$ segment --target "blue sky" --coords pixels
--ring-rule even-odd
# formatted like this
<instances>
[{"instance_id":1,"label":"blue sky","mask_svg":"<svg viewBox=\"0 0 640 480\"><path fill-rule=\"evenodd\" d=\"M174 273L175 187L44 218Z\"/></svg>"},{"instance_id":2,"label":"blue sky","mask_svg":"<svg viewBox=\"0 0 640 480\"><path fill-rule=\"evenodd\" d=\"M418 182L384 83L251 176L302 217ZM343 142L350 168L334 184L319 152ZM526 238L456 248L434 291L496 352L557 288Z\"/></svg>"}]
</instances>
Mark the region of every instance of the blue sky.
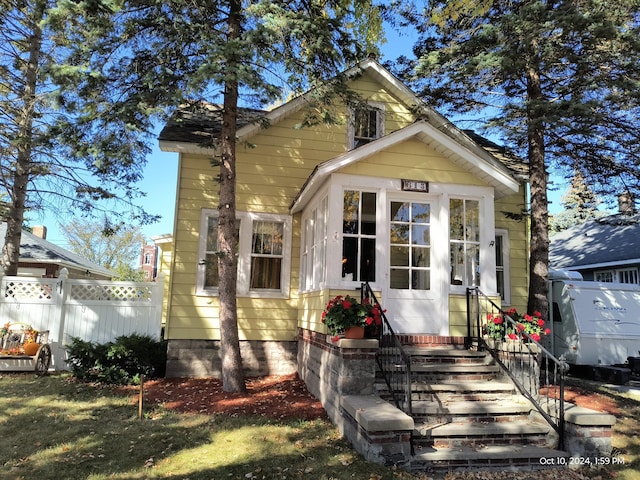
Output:
<instances>
[{"instance_id":1,"label":"blue sky","mask_svg":"<svg viewBox=\"0 0 640 480\"><path fill-rule=\"evenodd\" d=\"M148 213L162 215L160 222L144 226L142 230L149 244L152 236L173 233L173 222L177 176L178 154L161 152L156 141L150 154L147 159L147 163L144 169L144 179L137 184L140 190L146 192L147 196L141 202ZM67 243L59 228L59 223L67 221L50 214L41 216L29 215L30 225L45 225L47 229L47 240L59 246L66 247Z\"/></svg>"},{"instance_id":2,"label":"blue sky","mask_svg":"<svg viewBox=\"0 0 640 480\"><path fill-rule=\"evenodd\" d=\"M160 215L162 219L157 223L143 227L143 232L149 242L152 236L173 233L173 225L177 176L178 154L161 152L156 141L144 170L144 179L138 184L139 188L147 194L142 204L149 213ZM407 31L401 35L388 30L387 35L389 40L382 48L383 56L382 60L393 60L402 53L409 55L416 38L413 32ZM65 247L66 241L59 228L59 219L52 215L46 215L39 217L29 216L31 225L44 224L48 230L47 239L55 244ZM560 198L564 192L563 187L550 192L551 205L549 209L553 212L561 211Z\"/></svg>"}]
</instances>

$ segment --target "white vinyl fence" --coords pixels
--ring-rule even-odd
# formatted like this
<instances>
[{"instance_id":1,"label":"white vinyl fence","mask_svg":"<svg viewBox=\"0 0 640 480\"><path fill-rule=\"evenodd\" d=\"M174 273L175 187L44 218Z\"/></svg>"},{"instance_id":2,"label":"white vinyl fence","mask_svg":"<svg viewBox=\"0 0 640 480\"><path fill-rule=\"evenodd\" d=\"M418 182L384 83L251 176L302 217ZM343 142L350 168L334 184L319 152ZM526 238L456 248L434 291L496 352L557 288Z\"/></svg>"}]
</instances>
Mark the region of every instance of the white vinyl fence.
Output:
<instances>
[{"instance_id":1,"label":"white vinyl fence","mask_svg":"<svg viewBox=\"0 0 640 480\"><path fill-rule=\"evenodd\" d=\"M0 324L24 322L37 330L49 330L49 340L52 350L52 369L65 370L65 346L74 337L98 343L106 343L120 336L135 333L160 339L163 286L164 278L161 274L157 282L121 282L102 280L68 279L68 271L63 268L59 278L48 279L3 276L1 282L0 309Z\"/></svg>"}]
</instances>

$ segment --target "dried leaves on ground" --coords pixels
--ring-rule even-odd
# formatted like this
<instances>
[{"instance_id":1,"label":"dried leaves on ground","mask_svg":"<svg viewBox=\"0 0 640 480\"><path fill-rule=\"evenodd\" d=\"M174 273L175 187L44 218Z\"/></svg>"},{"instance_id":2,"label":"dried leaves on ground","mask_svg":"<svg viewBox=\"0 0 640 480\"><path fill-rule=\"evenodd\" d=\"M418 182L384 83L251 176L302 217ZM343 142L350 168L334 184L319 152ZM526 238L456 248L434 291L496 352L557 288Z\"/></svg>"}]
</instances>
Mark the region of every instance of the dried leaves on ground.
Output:
<instances>
[{"instance_id":1,"label":"dried leaves on ground","mask_svg":"<svg viewBox=\"0 0 640 480\"><path fill-rule=\"evenodd\" d=\"M223 414L235 416L255 415L284 421L294 419L311 420L328 418L320 402L309 393L304 383L296 374L288 375L248 378L246 382L247 390L246 394L231 393L223 392L222 381L211 378L167 378L144 382L144 400L147 404L160 405L167 409L187 413L210 414ZM474 472L452 472L443 476L433 477L426 475L418 476L418 479L471 480L602 480L614 478L611 472L592 472L583 473L563 468L528 472L496 471ZM610 413L616 415L620 413L618 402L608 396L575 386L570 386L565 389L565 399L580 406Z\"/></svg>"}]
</instances>

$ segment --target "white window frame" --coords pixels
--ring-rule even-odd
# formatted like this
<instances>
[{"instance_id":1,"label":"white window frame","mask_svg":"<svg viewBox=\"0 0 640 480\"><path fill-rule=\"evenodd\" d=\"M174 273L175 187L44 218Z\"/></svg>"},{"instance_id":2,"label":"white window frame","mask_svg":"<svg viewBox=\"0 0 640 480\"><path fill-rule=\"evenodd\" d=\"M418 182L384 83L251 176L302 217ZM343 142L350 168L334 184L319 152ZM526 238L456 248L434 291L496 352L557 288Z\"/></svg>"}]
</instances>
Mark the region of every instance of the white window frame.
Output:
<instances>
[{"instance_id":1,"label":"white window frame","mask_svg":"<svg viewBox=\"0 0 640 480\"><path fill-rule=\"evenodd\" d=\"M449 261L450 240L448 237L450 217L449 207L450 199L478 200L480 209L480 266L480 287L487 295L496 295L495 258L495 230L494 197L493 189L488 187L472 186L464 185L431 183L430 188L430 193L437 194L442 194L442 208L445 216L442 220L446 233L447 265ZM451 285L449 269L447 272L447 283L450 294L456 294L465 295L467 286L463 285Z\"/></svg>"},{"instance_id":2,"label":"white window frame","mask_svg":"<svg viewBox=\"0 0 640 480\"><path fill-rule=\"evenodd\" d=\"M628 267L630 268L625 268L605 270L594 271L594 280L603 283L623 283L631 285L639 285L640 276L638 273L638 269L634 267ZM625 281L631 277L636 281L632 282ZM604 278L606 275L610 279Z\"/></svg>"},{"instance_id":3,"label":"white window frame","mask_svg":"<svg viewBox=\"0 0 640 480\"><path fill-rule=\"evenodd\" d=\"M617 269L616 272L617 281L620 283L624 283L628 284L635 285L639 284L639 278L638 269L633 267L625 268ZM629 279L634 281L624 281Z\"/></svg>"},{"instance_id":4,"label":"white window frame","mask_svg":"<svg viewBox=\"0 0 640 480\"><path fill-rule=\"evenodd\" d=\"M303 216L302 221L303 228L302 237L301 260L300 291L304 292L321 290L325 287L327 279L327 260L329 208L328 197L326 191L319 201L313 203Z\"/></svg>"},{"instance_id":5,"label":"white window frame","mask_svg":"<svg viewBox=\"0 0 640 480\"><path fill-rule=\"evenodd\" d=\"M238 255L237 295L241 296L263 298L288 298L290 287L292 221L291 216L287 215L237 211L235 216L240 222ZM283 223L283 250L281 270L280 289L250 289L253 225L255 221L274 222ZM209 217L218 217L218 209L202 209L201 213L196 286L196 295L203 296L218 296L218 287L204 287L205 275L205 267L204 262L206 247L206 234Z\"/></svg>"},{"instance_id":6,"label":"white window frame","mask_svg":"<svg viewBox=\"0 0 640 480\"><path fill-rule=\"evenodd\" d=\"M366 137L373 141L385 135L385 104L378 102L366 102L366 106L370 109L375 111L377 115L376 128L376 137ZM348 113L349 117L347 127L347 146L348 150L352 150L356 148L355 133L355 116L357 111L365 108L364 105L360 107L350 107Z\"/></svg>"},{"instance_id":7,"label":"white window frame","mask_svg":"<svg viewBox=\"0 0 640 480\"><path fill-rule=\"evenodd\" d=\"M451 250L454 245L462 246L465 253L463 257L464 264L462 271L463 274L462 283L458 284L450 283L451 286L470 287L480 287L481 278L481 266L482 262L481 241L482 218L481 209L482 211L481 199L465 197L450 196L449 201L449 231L451 231L452 214L451 213L451 201L461 201L463 206L463 213L467 213L467 206L468 202L473 202L477 203L478 224L477 226L478 240L470 240L466 238L468 228L467 224L463 225L463 239L455 239L449 238L449 250L451 259ZM475 280L476 274L478 279L477 286L474 280L470 285L468 281L467 275L469 267L467 264L467 248L477 247L478 255L477 272L471 274ZM449 264L450 270L453 270L453 265Z\"/></svg>"},{"instance_id":8,"label":"white window frame","mask_svg":"<svg viewBox=\"0 0 640 480\"><path fill-rule=\"evenodd\" d=\"M370 194L375 195L375 203L376 213L374 219L376 230L376 234L365 234L359 229L357 233L346 234L341 226L340 231L341 245L339 258L343 258L344 253L343 251L345 240L348 238L355 239L358 247L358 252L356 268L356 273L359 275L363 269L361 264L364 240L373 240L373 246L380 246L380 223L381 218L379 213L380 207L380 194L379 189L374 189L370 188L343 186L339 204L344 207L344 197L346 191L353 191L360 194L359 203L358 220L360 228L363 217L360 210L362 206L362 194ZM360 278L347 277L341 270L340 275L340 283L351 285L360 285L364 280ZM378 278L378 265L380 261L380 253L377 247L374 250L375 257L373 274L374 278ZM342 209L339 217L340 225L343 225L344 217L344 210ZM370 284L375 284L375 280L369 280Z\"/></svg>"},{"instance_id":9,"label":"white window frame","mask_svg":"<svg viewBox=\"0 0 640 480\"><path fill-rule=\"evenodd\" d=\"M496 290L498 290L497 275L497 271L499 270L503 272L504 290L502 300L503 305L511 305L511 295L510 264L510 245L509 230L496 228L495 232L496 242L498 237L501 237L502 245L502 267L498 266L497 252L496 255Z\"/></svg>"}]
</instances>

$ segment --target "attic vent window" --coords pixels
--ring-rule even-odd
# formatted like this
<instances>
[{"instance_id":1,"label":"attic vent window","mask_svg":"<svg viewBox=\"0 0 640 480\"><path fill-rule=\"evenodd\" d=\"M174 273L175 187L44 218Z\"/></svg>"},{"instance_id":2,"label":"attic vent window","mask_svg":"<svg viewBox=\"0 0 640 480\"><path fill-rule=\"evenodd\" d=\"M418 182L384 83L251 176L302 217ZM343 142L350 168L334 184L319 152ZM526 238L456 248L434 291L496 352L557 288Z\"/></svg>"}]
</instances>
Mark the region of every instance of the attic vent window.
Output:
<instances>
[{"instance_id":1,"label":"attic vent window","mask_svg":"<svg viewBox=\"0 0 640 480\"><path fill-rule=\"evenodd\" d=\"M384 109L382 105L369 105L352 109L349 133L349 149L353 149L371 142L384 135Z\"/></svg>"}]
</instances>

